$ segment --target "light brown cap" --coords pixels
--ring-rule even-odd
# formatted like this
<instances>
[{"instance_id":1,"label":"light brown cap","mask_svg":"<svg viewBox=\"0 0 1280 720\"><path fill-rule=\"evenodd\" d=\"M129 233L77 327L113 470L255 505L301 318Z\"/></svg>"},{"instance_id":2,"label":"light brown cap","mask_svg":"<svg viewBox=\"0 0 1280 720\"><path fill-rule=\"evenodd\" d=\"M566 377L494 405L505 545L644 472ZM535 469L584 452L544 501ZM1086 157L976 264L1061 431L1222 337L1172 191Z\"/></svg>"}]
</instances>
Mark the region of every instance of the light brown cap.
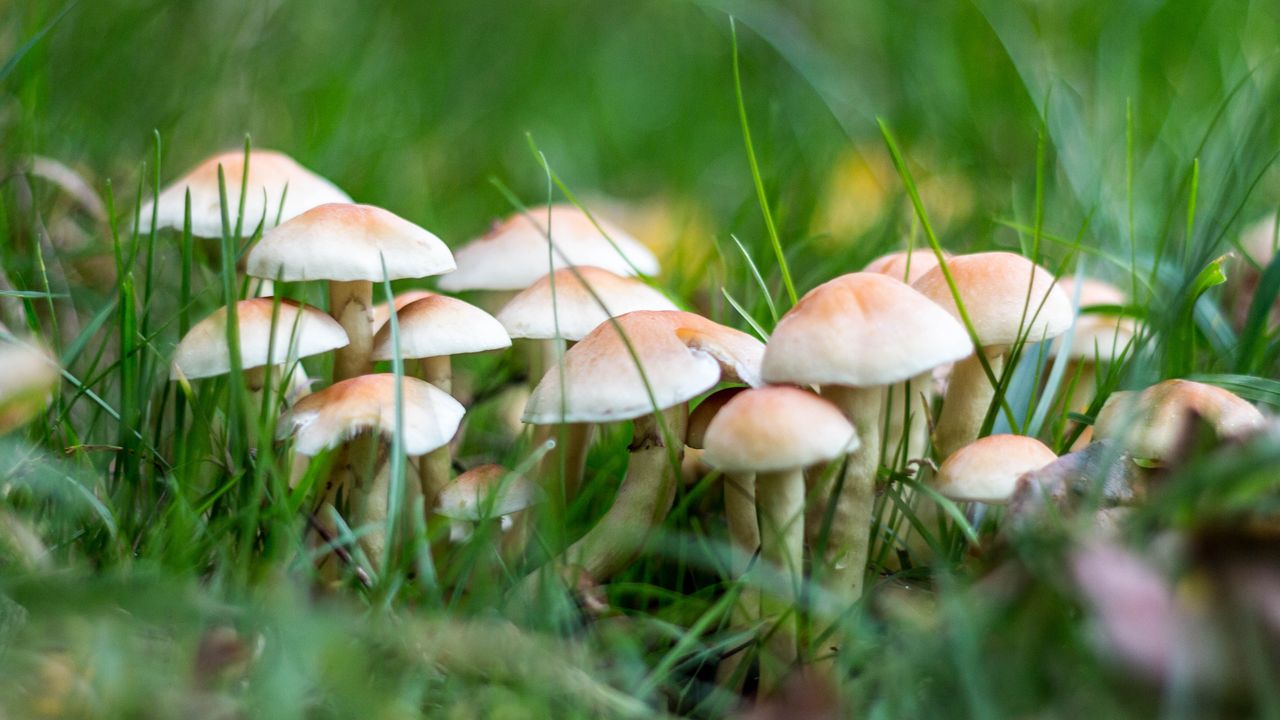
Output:
<instances>
[{"instance_id":1,"label":"light brown cap","mask_svg":"<svg viewBox=\"0 0 1280 720\"><path fill-rule=\"evenodd\" d=\"M1006 504L1016 488L1018 479L1026 473L1041 469L1058 459L1052 450L1035 438L1006 434L984 437L956 451L942 463L935 480L935 487L943 495L955 501Z\"/></svg>"},{"instance_id":2,"label":"light brown cap","mask_svg":"<svg viewBox=\"0 0 1280 720\"><path fill-rule=\"evenodd\" d=\"M1119 441L1134 457L1145 460L1164 461L1174 456L1190 413L1194 412L1210 425L1221 439L1243 435L1262 426L1264 422L1262 415L1254 406L1225 389L1193 381L1173 379L1164 381L1139 392L1116 392L1111 395L1099 413L1094 426L1094 439Z\"/></svg>"},{"instance_id":3,"label":"light brown cap","mask_svg":"<svg viewBox=\"0 0 1280 720\"><path fill-rule=\"evenodd\" d=\"M905 380L972 354L973 348L963 327L940 307L904 283L882 274L862 272L840 276L811 290L779 322L769 342L763 362L763 377L769 383L826 384L862 387L881 386Z\"/></svg>"},{"instance_id":4,"label":"light brown cap","mask_svg":"<svg viewBox=\"0 0 1280 720\"><path fill-rule=\"evenodd\" d=\"M426 230L386 210L368 205L342 204L325 204L314 208L267 232L248 254L247 271L251 276L289 281L325 280L340 281L380 281L384 279L383 260L389 280L420 278L449 272L455 267L452 255L441 240Z\"/></svg>"},{"instance_id":5,"label":"light brown cap","mask_svg":"<svg viewBox=\"0 0 1280 720\"><path fill-rule=\"evenodd\" d=\"M407 304L397 313L401 357L412 358L439 357L501 349L511 347L511 341L502 325L491 315L469 303L444 295L433 295ZM390 326L388 322L379 329L373 340L372 359L377 360L391 360L394 353Z\"/></svg>"},{"instance_id":6,"label":"light brown cap","mask_svg":"<svg viewBox=\"0 0 1280 720\"><path fill-rule=\"evenodd\" d=\"M278 427L278 436L295 435L295 451L310 457L338 445L365 431L377 432L389 439L393 437L396 426L395 378L394 374L373 374L345 380L299 400L293 408L281 417ZM465 411L454 398L426 382L410 377L402 377L403 417L403 442L405 454L412 456L423 455L447 444L457 431Z\"/></svg>"},{"instance_id":7,"label":"light brown cap","mask_svg":"<svg viewBox=\"0 0 1280 720\"><path fill-rule=\"evenodd\" d=\"M931 270L938 266L938 260L931 248L925 247L908 251L904 250L883 255L873 260L864 267L863 272L869 272L887 275L908 284L913 283ZM952 254L944 252L944 257L950 258Z\"/></svg>"},{"instance_id":8,"label":"light brown cap","mask_svg":"<svg viewBox=\"0 0 1280 720\"><path fill-rule=\"evenodd\" d=\"M572 341L580 340L608 318L639 310L677 310L676 305L660 292L637 279L618 275L598 267L580 266L575 269L566 268L545 276L518 294L498 312L497 317L513 338L552 339L557 338L557 322L560 337ZM554 303L552 290L554 280Z\"/></svg>"},{"instance_id":9,"label":"light brown cap","mask_svg":"<svg viewBox=\"0 0 1280 720\"><path fill-rule=\"evenodd\" d=\"M836 406L810 392L793 387L777 386L748 390L738 394L726 403L711 421L705 432L704 461L726 472L773 472L801 468L830 461L857 448L859 442L853 427Z\"/></svg>"},{"instance_id":10,"label":"light brown cap","mask_svg":"<svg viewBox=\"0 0 1280 720\"><path fill-rule=\"evenodd\" d=\"M1024 335L1029 343L1055 337L1066 331L1073 317L1070 300L1055 283L1051 274L1020 255L1006 252L988 252L954 257L947 263L979 340L986 347L1011 345ZM958 319L960 315L941 268L935 268L915 283L914 287Z\"/></svg>"},{"instance_id":11,"label":"light brown cap","mask_svg":"<svg viewBox=\"0 0 1280 720\"><path fill-rule=\"evenodd\" d=\"M550 272L569 265L600 267L620 275L655 275L660 271L657 259L646 247L620 229L595 216L608 237L603 234L583 211L570 204L551 205L550 232L559 251L550 255L546 235L548 208L530 207L527 214L518 212L510 216L482 237L468 243L456 251L458 269L440 280L439 288L452 292L468 290L522 290Z\"/></svg>"},{"instance_id":12,"label":"light brown cap","mask_svg":"<svg viewBox=\"0 0 1280 720\"><path fill-rule=\"evenodd\" d=\"M0 409L0 435L7 433L28 422L44 409L51 394L58 386L61 376L58 365L47 350L38 343L21 341L4 332L0 332Z\"/></svg>"},{"instance_id":13,"label":"light brown cap","mask_svg":"<svg viewBox=\"0 0 1280 720\"><path fill-rule=\"evenodd\" d=\"M496 464L485 464L474 468L460 475L442 490L438 499L437 514L451 519L475 522L486 519L496 518L526 509L545 500L545 494L537 484Z\"/></svg>"},{"instance_id":14,"label":"light brown cap","mask_svg":"<svg viewBox=\"0 0 1280 720\"><path fill-rule=\"evenodd\" d=\"M1069 340L1069 358L1090 362L1096 359L1106 361L1120 356L1130 345L1137 331L1136 324L1132 318L1120 315L1090 313L1077 315L1074 328L1055 339L1050 350L1050 356L1056 356ZM1126 294L1112 283L1085 277L1079 287L1078 308L1083 309L1098 306L1122 306L1126 304ZM1069 299L1076 301L1076 288L1074 278L1061 278L1058 285Z\"/></svg>"},{"instance_id":15,"label":"light brown cap","mask_svg":"<svg viewBox=\"0 0 1280 720\"><path fill-rule=\"evenodd\" d=\"M297 359L330 351L347 345L349 340L342 326L322 311L285 299L280 300L278 312L274 310L274 298L266 297L241 301L236 304L241 368L246 369L289 363ZM220 307L193 327L180 341L175 351L171 366L170 379L197 379L225 374L231 371L230 354L226 336L227 308Z\"/></svg>"},{"instance_id":16,"label":"light brown cap","mask_svg":"<svg viewBox=\"0 0 1280 720\"><path fill-rule=\"evenodd\" d=\"M233 230L239 206L244 170L244 151L235 150L210 157L162 190L157 199L145 203L140 211L140 232L149 232L154 207L158 227L181 230L184 224L186 192L190 189L192 234L197 237L220 237L222 233L221 206L217 169L220 164L224 172L228 214ZM261 221L266 229L275 226L277 218L285 222L316 206L328 203L351 203L351 198L331 182L308 170L283 153L267 150L252 150L249 156L249 171L242 232L251 234Z\"/></svg>"},{"instance_id":17,"label":"light brown cap","mask_svg":"<svg viewBox=\"0 0 1280 720\"><path fill-rule=\"evenodd\" d=\"M388 321L390 314L390 308L393 304L397 313L410 303L438 294L430 291L417 289L419 290L411 290L395 295L393 301L380 303L374 306L372 310L372 320L371 327L375 333Z\"/></svg>"},{"instance_id":18,"label":"light brown cap","mask_svg":"<svg viewBox=\"0 0 1280 720\"><path fill-rule=\"evenodd\" d=\"M747 389L743 387L729 387L716 391L701 401L695 409L690 413L687 425L686 438L686 446L695 449L704 449L706 429L718 412L734 397Z\"/></svg>"},{"instance_id":19,"label":"light brown cap","mask_svg":"<svg viewBox=\"0 0 1280 720\"><path fill-rule=\"evenodd\" d=\"M752 337L693 314L679 311L636 311L602 324L564 354L564 406L561 402L561 369L552 367L536 387L525 410L524 422L535 424L553 424L561 422L605 422L631 419L681 404L709 390L723 379L758 378L758 364L764 346ZM653 392L652 399L626 343L630 342ZM697 347L691 347L681 336L681 332L697 339Z\"/></svg>"}]
</instances>

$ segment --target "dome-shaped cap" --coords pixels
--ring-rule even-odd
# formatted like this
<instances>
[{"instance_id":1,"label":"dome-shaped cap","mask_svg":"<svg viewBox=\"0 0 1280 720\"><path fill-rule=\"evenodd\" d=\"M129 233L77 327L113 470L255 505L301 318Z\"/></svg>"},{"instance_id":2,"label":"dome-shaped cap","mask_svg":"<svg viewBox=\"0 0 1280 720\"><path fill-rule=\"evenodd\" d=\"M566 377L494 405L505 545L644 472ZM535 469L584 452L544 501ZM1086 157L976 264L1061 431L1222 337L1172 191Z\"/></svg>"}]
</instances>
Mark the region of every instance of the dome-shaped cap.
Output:
<instances>
[{"instance_id":1,"label":"dome-shaped cap","mask_svg":"<svg viewBox=\"0 0 1280 720\"><path fill-rule=\"evenodd\" d=\"M45 348L39 345L20 341L0 330L0 435L7 433L31 420L44 409L50 395L58 385L61 375L57 364Z\"/></svg>"},{"instance_id":2,"label":"dome-shaped cap","mask_svg":"<svg viewBox=\"0 0 1280 720\"><path fill-rule=\"evenodd\" d=\"M475 522L505 516L528 508L545 500L545 493L537 484L496 464L485 464L472 469L459 476L442 490L438 498L437 514L451 519Z\"/></svg>"},{"instance_id":3,"label":"dome-shaped cap","mask_svg":"<svg viewBox=\"0 0 1280 720\"><path fill-rule=\"evenodd\" d=\"M1260 412L1249 403L1225 389L1193 381L1174 379L1164 381L1139 392L1114 392L1099 413L1094 426L1094 440L1112 440L1122 443L1134 457L1147 460L1164 461L1174 456L1189 414L1194 412L1210 425L1220 438L1238 437L1260 427L1265 423Z\"/></svg>"},{"instance_id":4,"label":"dome-shaped cap","mask_svg":"<svg viewBox=\"0 0 1280 720\"><path fill-rule=\"evenodd\" d=\"M561 404L561 368L551 368L536 387L526 407L524 421L533 424L552 424L562 422L605 422L631 419L683 403L712 388L724 377L758 376L758 362L764 346L744 333L717 324L693 314L679 311L636 311L602 324L564 355L563 369L565 401ZM651 399L626 342L633 348L654 395ZM696 335L698 347L691 347L681 336L681 330ZM615 323L628 340L618 333Z\"/></svg>"},{"instance_id":5,"label":"dome-shaped cap","mask_svg":"<svg viewBox=\"0 0 1280 720\"><path fill-rule=\"evenodd\" d=\"M1137 329L1134 319L1122 315L1089 313L1078 315L1073 329L1055 339L1050 350L1050 356L1057 356L1065 345L1070 341L1069 358L1089 362L1096 360L1106 361L1120 356L1134 339ZM1126 297L1123 291L1111 283L1086 277L1079 285L1078 308L1083 309L1099 306L1122 306L1126 304ZM1058 285L1067 297L1075 301L1077 288L1073 278L1061 278Z\"/></svg>"},{"instance_id":6,"label":"dome-shaped cap","mask_svg":"<svg viewBox=\"0 0 1280 720\"><path fill-rule=\"evenodd\" d=\"M942 309L904 283L881 274L861 272L840 276L811 290L779 322L767 346L763 363L763 377L769 383L828 384L861 387L879 386L899 382L972 354L972 345L962 326Z\"/></svg>"},{"instance_id":7,"label":"dome-shaped cap","mask_svg":"<svg viewBox=\"0 0 1280 720\"><path fill-rule=\"evenodd\" d=\"M157 198L144 204L140 211L140 232L149 232L154 208L158 227L181 230L184 225L186 192L190 190L192 231L195 237L220 237L222 233L221 205L217 170L219 165L223 167L229 215L233 230L239 205L244 171L244 154L241 149L209 157L163 190ZM261 221L266 228L276 226L277 217L284 223L309 209L327 203L350 203L351 198L332 183L307 169L285 154L267 150L252 150L249 156L249 171L242 232L251 233Z\"/></svg>"},{"instance_id":8,"label":"dome-shaped cap","mask_svg":"<svg viewBox=\"0 0 1280 720\"><path fill-rule=\"evenodd\" d=\"M279 420L279 436L296 435L295 449L301 455L312 456L343 443L363 431L375 431L388 438L393 437L396 426L395 378L394 374L373 374L345 380L302 399ZM403 443L405 454L413 456L423 455L447 444L457 431L465 410L454 398L426 382L410 377L402 377L403 417Z\"/></svg>"},{"instance_id":9,"label":"dome-shaped cap","mask_svg":"<svg viewBox=\"0 0 1280 720\"><path fill-rule=\"evenodd\" d=\"M469 303L444 295L433 295L405 305L397 314L399 329L400 352L404 358L421 358L447 356L501 349L511 347L511 341L502 325L491 315ZM392 360L394 350L391 335L391 327L388 322L379 329L373 341L372 359L377 360Z\"/></svg>"},{"instance_id":10,"label":"dome-shaped cap","mask_svg":"<svg viewBox=\"0 0 1280 720\"><path fill-rule=\"evenodd\" d=\"M938 266L937 257L931 249L926 247L909 251L904 250L883 255L873 260L864 267L863 272L868 272L886 275L900 281L911 284ZM949 259L952 255L944 252L944 257Z\"/></svg>"},{"instance_id":11,"label":"dome-shaped cap","mask_svg":"<svg viewBox=\"0 0 1280 720\"><path fill-rule=\"evenodd\" d=\"M321 311L286 299L280 299L278 313L274 309L274 298L266 297L241 301L236 304L241 368L246 369L288 363L300 358L327 352L347 345L350 340L340 324ZM175 380L180 378L195 379L222 375L231 371L230 354L226 339L227 308L221 307L195 325L179 342L172 361L170 377Z\"/></svg>"},{"instance_id":12,"label":"dome-shaped cap","mask_svg":"<svg viewBox=\"0 0 1280 720\"><path fill-rule=\"evenodd\" d=\"M581 266L574 269L564 268L542 278L518 294L498 312L497 317L513 338L552 339L557 338L557 322L560 337L572 341L580 340L608 318L639 310L678 310L676 306L662 293L633 277L620 276L604 269L588 266ZM552 291L554 281L554 303Z\"/></svg>"},{"instance_id":13,"label":"dome-shaped cap","mask_svg":"<svg viewBox=\"0 0 1280 720\"><path fill-rule=\"evenodd\" d=\"M482 237L466 244L456 251L458 270L439 280L440 289L452 292L468 290L523 290L552 270L570 265L599 267L620 275L656 275L659 270L658 261L648 249L621 230L595 216L608 237L602 234L585 212L570 204L551 205L550 233L559 252L549 255L546 235L548 208L532 208L526 213L514 213Z\"/></svg>"},{"instance_id":14,"label":"dome-shaped cap","mask_svg":"<svg viewBox=\"0 0 1280 720\"><path fill-rule=\"evenodd\" d=\"M390 307L394 306L397 312L401 311L406 306L411 303L438 294L430 291L417 289L396 294L392 301L377 304L372 309L372 320L371 327L375 333L390 319Z\"/></svg>"},{"instance_id":15,"label":"dome-shaped cap","mask_svg":"<svg viewBox=\"0 0 1280 720\"><path fill-rule=\"evenodd\" d=\"M449 250L439 238L422 228L386 210L368 205L342 204L325 204L314 208L267 232L248 254L247 271L251 276L289 281L325 280L340 281L380 281L384 279L383 258L389 280L425 277L450 272L455 266Z\"/></svg>"},{"instance_id":16,"label":"dome-shaped cap","mask_svg":"<svg viewBox=\"0 0 1280 720\"><path fill-rule=\"evenodd\" d=\"M1058 459L1052 450L1035 438L1007 434L984 437L956 451L942 463L935 480L936 489L943 495L955 501L1006 504L1016 488L1018 479L1026 473L1041 469Z\"/></svg>"},{"instance_id":17,"label":"dome-shaped cap","mask_svg":"<svg viewBox=\"0 0 1280 720\"><path fill-rule=\"evenodd\" d=\"M779 386L747 390L731 398L711 421L705 432L704 461L726 472L773 472L801 468L830 461L857 448L858 442L854 428L836 406L812 393L798 388Z\"/></svg>"},{"instance_id":18,"label":"dome-shaped cap","mask_svg":"<svg viewBox=\"0 0 1280 720\"><path fill-rule=\"evenodd\" d=\"M980 342L986 347L1011 345L1021 337L1034 342L1059 336L1070 326L1073 315L1070 301L1047 271L1021 256L1006 252L988 252L954 257L947 264ZM960 315L941 268L935 268L915 283L914 287L958 319Z\"/></svg>"},{"instance_id":19,"label":"dome-shaped cap","mask_svg":"<svg viewBox=\"0 0 1280 720\"><path fill-rule=\"evenodd\" d=\"M743 387L729 387L714 392L701 401L689 416L686 433L686 443L688 447L701 450L705 448L705 436L706 430L712 420L727 403L738 394L747 389Z\"/></svg>"}]
</instances>

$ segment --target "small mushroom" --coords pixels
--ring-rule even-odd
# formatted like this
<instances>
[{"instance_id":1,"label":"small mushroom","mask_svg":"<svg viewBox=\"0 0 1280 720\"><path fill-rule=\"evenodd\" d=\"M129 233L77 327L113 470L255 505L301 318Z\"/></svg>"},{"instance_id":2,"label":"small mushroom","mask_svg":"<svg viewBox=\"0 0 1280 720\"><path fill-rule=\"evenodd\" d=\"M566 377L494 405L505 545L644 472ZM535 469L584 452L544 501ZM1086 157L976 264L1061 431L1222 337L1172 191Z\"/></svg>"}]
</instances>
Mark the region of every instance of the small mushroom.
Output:
<instances>
[{"instance_id":1,"label":"small mushroom","mask_svg":"<svg viewBox=\"0 0 1280 720\"><path fill-rule=\"evenodd\" d=\"M958 502L980 502L990 504L1007 504L1017 488L1018 481L1023 475L1042 469L1058 459L1054 452L1036 438L1007 434L984 437L958 450L943 462L934 481L936 489L944 496Z\"/></svg>"},{"instance_id":2,"label":"small mushroom","mask_svg":"<svg viewBox=\"0 0 1280 720\"><path fill-rule=\"evenodd\" d=\"M497 464L486 464L474 468L460 475L440 492L436 507L436 513L453 521L450 531L450 540L460 542L470 537L473 527L485 523L498 523L498 530L502 531L501 554L507 562L514 562L522 555L528 538L528 524L523 522L525 512L545 500L546 495L537 484Z\"/></svg>"},{"instance_id":3,"label":"small mushroom","mask_svg":"<svg viewBox=\"0 0 1280 720\"><path fill-rule=\"evenodd\" d=\"M705 432L705 459L713 466L732 473L755 474L761 558L784 578L779 587L762 587L761 616L782 624L765 639L766 654L761 661L761 688L764 695L773 691L797 658L796 614L786 612L796 605L803 574L805 468L830 461L858 448L858 438L853 427L836 406L809 392L791 387L767 387L741 392L728 401L712 419Z\"/></svg>"},{"instance_id":4,"label":"small mushroom","mask_svg":"<svg viewBox=\"0 0 1280 720\"><path fill-rule=\"evenodd\" d=\"M1140 392L1124 391L1112 393L1098 415L1094 427L1094 441L1116 441L1136 459L1161 465L1178 457L1185 435L1188 421L1193 413L1209 424L1220 439L1238 438L1264 426L1263 416L1254 406L1225 389L1189 380L1170 379L1149 387Z\"/></svg>"},{"instance_id":5,"label":"small mushroom","mask_svg":"<svg viewBox=\"0 0 1280 720\"><path fill-rule=\"evenodd\" d=\"M314 208L267 232L248 254L247 267L249 275L266 279L292 281L327 280L329 285L330 313L344 328L350 341L335 357L334 380L348 379L370 371L372 343L372 288L375 281L419 278L450 272L455 266L450 250L435 235L386 210L367 205L325 204Z\"/></svg>"}]
</instances>

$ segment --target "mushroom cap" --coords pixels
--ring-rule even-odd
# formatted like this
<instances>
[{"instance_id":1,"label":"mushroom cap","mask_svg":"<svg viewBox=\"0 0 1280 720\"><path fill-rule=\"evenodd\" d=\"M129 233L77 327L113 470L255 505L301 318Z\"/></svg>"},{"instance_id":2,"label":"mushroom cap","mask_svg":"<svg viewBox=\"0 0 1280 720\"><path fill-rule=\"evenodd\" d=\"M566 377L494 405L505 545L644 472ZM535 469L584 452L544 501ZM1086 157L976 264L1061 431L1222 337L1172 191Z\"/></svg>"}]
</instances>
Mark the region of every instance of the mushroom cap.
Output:
<instances>
[{"instance_id":1,"label":"mushroom cap","mask_svg":"<svg viewBox=\"0 0 1280 720\"><path fill-rule=\"evenodd\" d=\"M219 165L223 167L229 215L233 228L239 206L244 168L244 151L236 150L215 155L205 160L162 190L157 198L144 204L140 211L140 232L149 232L154 208L158 228L182 229L184 225L186 192L190 189L192 234L197 237L220 237L222 233L221 205L217 170ZM252 150L249 155L249 170L242 231L251 234L261 220L265 228L275 227L278 215L282 223L310 209L326 203L351 203L351 198L331 182L310 171L285 154L268 150Z\"/></svg>"},{"instance_id":2,"label":"mushroom cap","mask_svg":"<svg viewBox=\"0 0 1280 720\"><path fill-rule=\"evenodd\" d=\"M476 522L508 515L528 508L545 500L545 493L537 484L496 464L484 464L476 467L460 475L443 489L439 495L436 513L448 518Z\"/></svg>"},{"instance_id":3,"label":"mushroom cap","mask_svg":"<svg viewBox=\"0 0 1280 720\"><path fill-rule=\"evenodd\" d=\"M1058 459L1053 451L1037 439L1025 436L1003 434L984 437L952 453L942 464L935 479L936 489L943 495L955 501L1006 504L1011 497L1021 476L1044 467Z\"/></svg>"},{"instance_id":4,"label":"mushroom cap","mask_svg":"<svg viewBox=\"0 0 1280 720\"><path fill-rule=\"evenodd\" d=\"M694 410L690 413L687 424L686 437L686 446L695 449L701 450L705 448L705 431L718 412L734 397L747 389L743 387L737 386L720 389L712 393L702 400Z\"/></svg>"},{"instance_id":5,"label":"mushroom cap","mask_svg":"<svg viewBox=\"0 0 1280 720\"><path fill-rule=\"evenodd\" d=\"M573 269L565 268L543 277L519 293L498 312L497 317L513 338L552 339L559 337L572 341L579 341L608 318L639 310L675 310L679 309L664 294L633 277L621 276L598 267L580 266ZM554 303L552 285L554 280Z\"/></svg>"},{"instance_id":6,"label":"mushroom cap","mask_svg":"<svg viewBox=\"0 0 1280 720\"><path fill-rule=\"evenodd\" d=\"M1225 389L1193 381L1172 379L1151 386L1139 392L1114 392L1100 410L1094 425L1094 439L1119 441L1135 458L1165 462L1176 454L1188 414L1194 412L1206 421L1220 438L1238 437L1262 426L1264 422L1263 416L1253 405Z\"/></svg>"},{"instance_id":7,"label":"mushroom cap","mask_svg":"<svg viewBox=\"0 0 1280 720\"><path fill-rule=\"evenodd\" d=\"M938 265L937 257L929 247L917 249L899 251L883 255L873 260L863 268L863 272L868 272L886 275L909 284L913 283ZM950 259L952 254L944 252L944 257Z\"/></svg>"},{"instance_id":8,"label":"mushroom cap","mask_svg":"<svg viewBox=\"0 0 1280 720\"><path fill-rule=\"evenodd\" d=\"M786 386L770 386L741 392L728 401L712 419L705 432L704 461L726 472L774 472L800 468L830 461L857 448L859 443L854 428L835 405L808 391Z\"/></svg>"},{"instance_id":9,"label":"mushroom cap","mask_svg":"<svg viewBox=\"0 0 1280 720\"><path fill-rule=\"evenodd\" d=\"M764 346L754 338L691 313L679 311L635 311L600 325L565 354L562 368L552 367L533 391L525 410L524 421L533 424L554 424L562 422L608 422L636 418L683 403L710 389L724 378L758 385L758 369ZM634 360L638 358L644 370L643 379ZM565 378L563 407L561 372ZM644 377L653 391L652 398L646 388ZM635 359L628 349L628 341L635 352Z\"/></svg>"},{"instance_id":10,"label":"mushroom cap","mask_svg":"<svg viewBox=\"0 0 1280 720\"><path fill-rule=\"evenodd\" d=\"M1055 339L1050 349L1049 356L1057 356L1070 338L1069 358L1086 362L1097 360L1105 361L1118 357L1130 344L1137 332L1136 324L1132 318L1121 315L1089 313L1077 315L1074 328ZM1078 307L1082 309L1097 306L1124 306L1127 301L1124 292L1111 283L1085 277L1079 287ZM1074 278L1061 278L1058 283L1064 294L1074 302L1076 290Z\"/></svg>"},{"instance_id":11,"label":"mushroom cap","mask_svg":"<svg viewBox=\"0 0 1280 720\"><path fill-rule=\"evenodd\" d=\"M1066 331L1071 324L1073 313L1070 300L1047 271L1020 255L1006 252L986 252L953 257L947 264L977 335L984 347L1012 345L1021 337L1033 342L1055 337ZM914 287L955 317L960 318L954 298L940 268L935 268L915 283Z\"/></svg>"},{"instance_id":12,"label":"mushroom cap","mask_svg":"<svg viewBox=\"0 0 1280 720\"><path fill-rule=\"evenodd\" d=\"M289 363L299 358L318 354L346 346L350 340L341 325L322 311L281 298L273 326L274 298L266 297L244 300L236 303L241 368L246 369ZM226 374L231 371L230 354L226 336L227 307L220 307L192 327L177 345L171 365L170 379L196 379Z\"/></svg>"},{"instance_id":13,"label":"mushroom cap","mask_svg":"<svg viewBox=\"0 0 1280 720\"><path fill-rule=\"evenodd\" d=\"M416 289L403 292L395 295L392 301L380 303L374 306L371 311L372 317L371 327L375 333L390 319L390 307L394 306L397 312L401 311L408 304L438 294L427 290Z\"/></svg>"},{"instance_id":14,"label":"mushroom cap","mask_svg":"<svg viewBox=\"0 0 1280 720\"><path fill-rule=\"evenodd\" d=\"M58 365L46 349L39 345L18 340L12 337L0 337L0 389L0 436L27 423L43 410L50 395L58 385L61 376Z\"/></svg>"},{"instance_id":15,"label":"mushroom cap","mask_svg":"<svg viewBox=\"0 0 1280 720\"><path fill-rule=\"evenodd\" d=\"M963 327L937 305L906 284L882 274L861 272L840 276L811 290L780 320L767 346L763 366L763 378L770 383L827 384L861 387L879 386L899 382L970 355L974 349Z\"/></svg>"},{"instance_id":16,"label":"mushroom cap","mask_svg":"<svg viewBox=\"0 0 1280 720\"><path fill-rule=\"evenodd\" d=\"M474 305L445 295L432 295L407 304L397 312L401 356L408 358L436 357L503 349L511 346L511 341L502 325L492 316ZM377 360L391 360L394 352L389 321L379 329L373 340L372 359Z\"/></svg>"},{"instance_id":17,"label":"mushroom cap","mask_svg":"<svg viewBox=\"0 0 1280 720\"><path fill-rule=\"evenodd\" d=\"M368 205L330 203L313 208L267 232L249 253L246 266L248 274L257 277L290 281L324 280L339 281L380 281L384 279L383 258L388 279L418 278L450 272L454 267L454 260L448 248L439 238L422 228L386 210Z\"/></svg>"},{"instance_id":18,"label":"mushroom cap","mask_svg":"<svg viewBox=\"0 0 1280 720\"><path fill-rule=\"evenodd\" d=\"M343 443L366 429L377 432L390 439L394 435L396 423L395 380L394 374L373 374L347 379L303 398L280 418L278 429L279 437L295 434L295 451L302 455L312 456ZM456 433L465 411L455 399L427 382L410 377L402 377L403 417L403 444L406 455L419 456L446 445Z\"/></svg>"},{"instance_id":19,"label":"mushroom cap","mask_svg":"<svg viewBox=\"0 0 1280 720\"><path fill-rule=\"evenodd\" d=\"M646 247L620 229L596 217L607 238L583 211L570 203L550 206L551 226L550 232L560 252L550 254L546 237L548 208L531 208L527 213L515 212L484 235L458 249L456 255L458 270L440 280L439 288L452 292L468 290L522 290L553 270L570 265L599 267L620 275L656 275L659 271L659 261Z\"/></svg>"}]
</instances>

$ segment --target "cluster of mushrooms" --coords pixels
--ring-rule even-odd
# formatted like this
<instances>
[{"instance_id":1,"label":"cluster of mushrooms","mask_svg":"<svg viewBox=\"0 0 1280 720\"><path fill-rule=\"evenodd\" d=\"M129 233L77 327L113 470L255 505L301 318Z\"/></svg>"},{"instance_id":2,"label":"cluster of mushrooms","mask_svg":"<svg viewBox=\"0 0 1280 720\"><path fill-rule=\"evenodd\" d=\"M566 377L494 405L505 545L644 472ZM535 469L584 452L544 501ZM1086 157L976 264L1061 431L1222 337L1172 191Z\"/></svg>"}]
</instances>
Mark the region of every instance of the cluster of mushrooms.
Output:
<instances>
[{"instance_id":1,"label":"cluster of mushrooms","mask_svg":"<svg viewBox=\"0 0 1280 720\"><path fill-rule=\"evenodd\" d=\"M722 481L733 572L750 580L733 617L742 630L759 634L760 690L768 694L803 659L795 609L808 578L824 596L846 605L862 595L872 534L890 531L873 515L887 468L908 468L931 493L907 496L921 522L888 541L919 554L940 512L934 493L958 503L1006 504L1060 458L1035 437L984 434L1005 366L1033 346L1055 361L1071 411L1089 410L1099 373L1128 354L1142 330L1120 311L1125 293L1098 280L1061 280L1024 257L1003 251L951 256L922 251L896 253L815 287L781 318L767 342L684 310L640 278L659 274L658 259L625 232L570 204L516 212L455 252L432 233L384 209L353 203L345 193L280 153L260 151L213 156L161 193L139 216L169 229L189 224L195 236L218 236L223 224L217 177L246 178L245 216L268 227L243 263L263 294L214 311L182 338L173 356L172 378L185 383L241 369L254 406L279 413L277 452L295 454L300 478L309 459L336 450L314 502L317 531L333 547L345 528L363 528L356 542L372 572L398 549L380 530L389 507L417 509L427 528L439 521L456 540L486 522L502 535L502 556L513 564L524 555L531 525L525 517L537 503L568 503L582 491L585 461L596 425L631 422L630 460L612 504L592 529L510 590L515 596L579 574L601 584L632 562L671 509L688 447L701 476ZM1173 379L1138 392L1114 392L1076 447L1106 442L1125 461L1147 466L1171 459L1188 416L1203 418L1223 438L1249 433L1264 422L1257 409L1224 389ZM522 412L539 453L522 473L487 463L456 474L452 445L467 411L453 393L451 356L508 350L512 343L534 382ZM280 282L327 284L328 311L269 295ZM437 276L438 291L413 290L374 305L374 285ZM398 447L412 470L401 504L392 503L392 452ZM301 367L300 358L333 353L331 382L322 388ZM743 652L723 660L721 677L740 677ZM239 362L232 364L227 323L235 317ZM494 314L444 293L473 292ZM227 187L229 207L241 205L240 186Z\"/></svg>"}]
</instances>

